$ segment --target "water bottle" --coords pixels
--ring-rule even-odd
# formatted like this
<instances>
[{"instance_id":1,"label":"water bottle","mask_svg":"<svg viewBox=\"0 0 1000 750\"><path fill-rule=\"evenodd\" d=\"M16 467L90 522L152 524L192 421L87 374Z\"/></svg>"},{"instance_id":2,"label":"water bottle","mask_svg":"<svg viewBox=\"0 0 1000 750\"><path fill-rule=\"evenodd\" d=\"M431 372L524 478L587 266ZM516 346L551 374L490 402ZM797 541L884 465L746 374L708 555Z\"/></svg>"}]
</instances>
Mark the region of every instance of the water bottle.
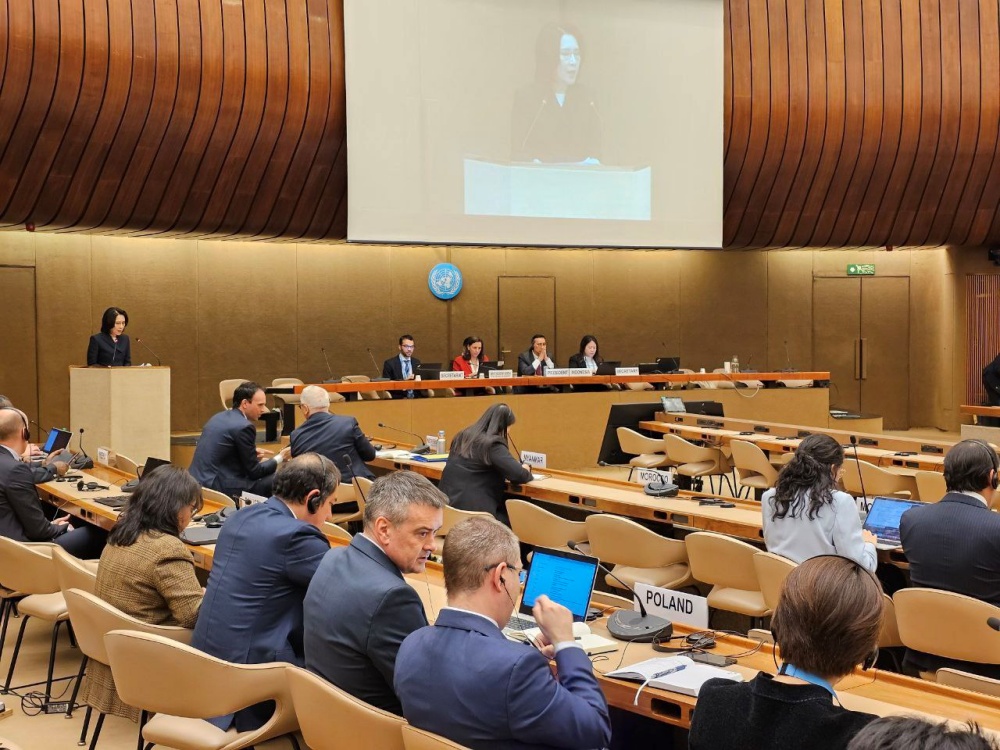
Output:
<instances>
[{"instance_id":1,"label":"water bottle","mask_svg":"<svg viewBox=\"0 0 1000 750\"><path fill-rule=\"evenodd\" d=\"M438 433L437 444L437 452L442 454L446 452L446 446L445 431L440 429Z\"/></svg>"},{"instance_id":2,"label":"water bottle","mask_svg":"<svg viewBox=\"0 0 1000 750\"><path fill-rule=\"evenodd\" d=\"M740 371L739 367L739 363L738 356L734 355L732 359L732 363L731 368L732 372L737 373Z\"/></svg>"}]
</instances>

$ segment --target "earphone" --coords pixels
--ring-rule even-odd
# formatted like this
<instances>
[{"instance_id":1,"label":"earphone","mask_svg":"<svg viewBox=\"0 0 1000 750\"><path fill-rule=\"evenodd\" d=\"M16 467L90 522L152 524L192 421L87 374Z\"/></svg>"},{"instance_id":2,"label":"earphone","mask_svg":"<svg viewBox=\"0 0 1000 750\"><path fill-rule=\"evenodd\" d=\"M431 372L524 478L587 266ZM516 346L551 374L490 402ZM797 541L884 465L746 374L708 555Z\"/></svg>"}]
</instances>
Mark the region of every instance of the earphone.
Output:
<instances>
[{"instance_id":1,"label":"earphone","mask_svg":"<svg viewBox=\"0 0 1000 750\"><path fill-rule=\"evenodd\" d=\"M3 406L5 407L0 407L0 409L13 411L19 414L23 422L22 439L26 442L30 442L31 435L30 430L29 423L24 413L12 406Z\"/></svg>"},{"instance_id":2,"label":"earphone","mask_svg":"<svg viewBox=\"0 0 1000 750\"><path fill-rule=\"evenodd\" d=\"M970 439L969 442L977 444L983 448L989 454L993 474L990 481L991 488L996 491L1000 486L1000 460L995 451L986 444L985 441L978 439Z\"/></svg>"},{"instance_id":3,"label":"earphone","mask_svg":"<svg viewBox=\"0 0 1000 750\"><path fill-rule=\"evenodd\" d=\"M716 645L716 640L714 632L710 631L697 632L684 636L671 636L672 628L668 628L651 643L653 651L664 653L689 653L693 651L700 651L713 649ZM665 645L668 641L683 639L684 643L683 647L673 647Z\"/></svg>"},{"instance_id":4,"label":"earphone","mask_svg":"<svg viewBox=\"0 0 1000 750\"><path fill-rule=\"evenodd\" d=\"M78 481L76 486L78 491L85 492L90 492L109 489L108 486L101 485L95 481L84 482L82 479Z\"/></svg>"},{"instance_id":5,"label":"earphone","mask_svg":"<svg viewBox=\"0 0 1000 750\"><path fill-rule=\"evenodd\" d=\"M319 509L322 503L322 489L318 488L314 490L317 494L313 497L307 499L307 509L310 514L315 514Z\"/></svg>"}]
</instances>

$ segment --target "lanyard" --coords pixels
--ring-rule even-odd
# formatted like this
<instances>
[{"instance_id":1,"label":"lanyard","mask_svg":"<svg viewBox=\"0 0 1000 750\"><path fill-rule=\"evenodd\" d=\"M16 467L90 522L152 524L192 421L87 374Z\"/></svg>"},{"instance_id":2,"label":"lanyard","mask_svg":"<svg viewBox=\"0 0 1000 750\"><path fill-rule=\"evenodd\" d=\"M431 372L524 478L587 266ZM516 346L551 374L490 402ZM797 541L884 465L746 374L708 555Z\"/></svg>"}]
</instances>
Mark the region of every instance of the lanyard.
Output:
<instances>
[{"instance_id":1,"label":"lanyard","mask_svg":"<svg viewBox=\"0 0 1000 750\"><path fill-rule=\"evenodd\" d=\"M836 694L831 684L822 678L811 673L797 668L793 665L788 663L783 663L779 671L779 674L793 677L823 688L829 692L836 699Z\"/></svg>"}]
</instances>

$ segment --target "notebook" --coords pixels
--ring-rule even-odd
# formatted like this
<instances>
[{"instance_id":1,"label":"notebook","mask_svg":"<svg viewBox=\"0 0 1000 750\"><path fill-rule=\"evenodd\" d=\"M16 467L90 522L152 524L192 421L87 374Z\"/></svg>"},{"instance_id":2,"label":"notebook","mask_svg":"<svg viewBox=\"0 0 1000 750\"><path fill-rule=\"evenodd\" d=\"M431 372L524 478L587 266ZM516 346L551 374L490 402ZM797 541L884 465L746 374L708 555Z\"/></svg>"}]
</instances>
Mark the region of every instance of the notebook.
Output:
<instances>
[{"instance_id":1,"label":"notebook","mask_svg":"<svg viewBox=\"0 0 1000 750\"><path fill-rule=\"evenodd\" d=\"M867 515L863 528L878 537L877 549L895 549L901 546L899 527L902 514L911 508L923 504L918 501L912 501L879 496L874 498L871 508Z\"/></svg>"},{"instance_id":2,"label":"notebook","mask_svg":"<svg viewBox=\"0 0 1000 750\"><path fill-rule=\"evenodd\" d=\"M631 665L625 668L606 673L608 677L645 683L649 686L694 697L698 695L702 685L710 679L726 679L736 682L743 682L743 677L738 673L709 665L699 664L684 656L653 658ZM658 677L653 677L668 671L672 672ZM671 671L680 667L680 671Z\"/></svg>"}]
</instances>

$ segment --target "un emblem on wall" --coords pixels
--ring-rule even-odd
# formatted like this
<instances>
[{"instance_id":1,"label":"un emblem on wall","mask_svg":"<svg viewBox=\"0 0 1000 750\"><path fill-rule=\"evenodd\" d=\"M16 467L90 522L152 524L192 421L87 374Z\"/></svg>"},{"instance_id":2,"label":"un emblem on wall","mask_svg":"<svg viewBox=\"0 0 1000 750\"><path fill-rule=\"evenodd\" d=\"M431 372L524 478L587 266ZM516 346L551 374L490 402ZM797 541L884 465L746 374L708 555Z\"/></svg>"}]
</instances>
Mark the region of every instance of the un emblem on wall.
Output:
<instances>
[{"instance_id":1,"label":"un emblem on wall","mask_svg":"<svg viewBox=\"0 0 1000 750\"><path fill-rule=\"evenodd\" d=\"M452 263L440 263L433 267L429 273L428 284L431 292L437 299L450 300L457 296L461 290L463 281L461 271Z\"/></svg>"}]
</instances>

